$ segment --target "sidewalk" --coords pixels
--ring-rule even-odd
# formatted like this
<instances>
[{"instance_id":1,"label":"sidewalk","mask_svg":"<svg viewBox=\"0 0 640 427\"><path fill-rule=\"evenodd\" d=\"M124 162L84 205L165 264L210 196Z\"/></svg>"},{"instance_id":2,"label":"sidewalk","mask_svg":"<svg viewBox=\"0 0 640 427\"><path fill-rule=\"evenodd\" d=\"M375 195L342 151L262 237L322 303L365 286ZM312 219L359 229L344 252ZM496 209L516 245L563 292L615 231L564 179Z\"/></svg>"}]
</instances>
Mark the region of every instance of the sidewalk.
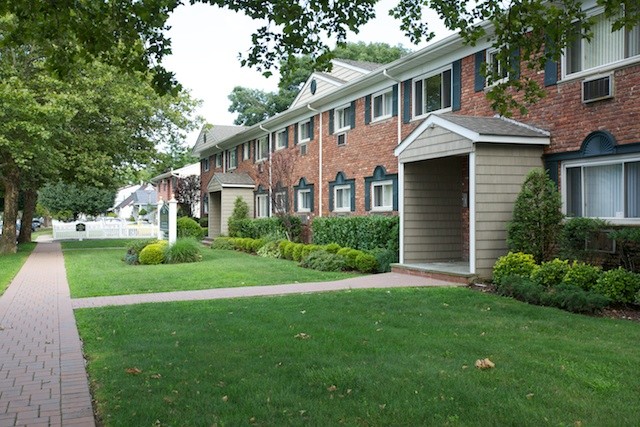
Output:
<instances>
[{"instance_id":1,"label":"sidewalk","mask_svg":"<svg viewBox=\"0 0 640 427\"><path fill-rule=\"evenodd\" d=\"M72 310L62 253L58 243L39 243L0 300L0 427L9 426L95 426L89 389L80 342Z\"/></svg>"}]
</instances>

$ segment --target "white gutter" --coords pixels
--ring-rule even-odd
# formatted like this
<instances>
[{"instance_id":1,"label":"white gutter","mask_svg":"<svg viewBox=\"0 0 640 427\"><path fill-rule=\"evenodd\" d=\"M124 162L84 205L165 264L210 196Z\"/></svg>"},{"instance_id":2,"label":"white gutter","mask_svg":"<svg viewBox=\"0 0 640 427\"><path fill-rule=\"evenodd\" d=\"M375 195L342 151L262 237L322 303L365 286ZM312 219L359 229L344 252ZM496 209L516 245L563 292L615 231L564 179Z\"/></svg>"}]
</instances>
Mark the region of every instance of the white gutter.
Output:
<instances>
[{"instance_id":1,"label":"white gutter","mask_svg":"<svg viewBox=\"0 0 640 427\"><path fill-rule=\"evenodd\" d=\"M309 104L307 104L307 108L313 112L319 113L319 158L318 162L319 174L319 184L318 201L319 199L318 208L318 217L322 217L322 212L323 178L322 165L323 167L323 125L322 114L319 110L315 109Z\"/></svg>"},{"instance_id":2,"label":"white gutter","mask_svg":"<svg viewBox=\"0 0 640 427\"><path fill-rule=\"evenodd\" d=\"M398 88L397 111L398 112L397 117L397 145L401 144L401 132L402 116L402 112L401 105L402 107L401 98L402 100L401 91L401 81L389 75L386 68L385 68L382 73L385 77L397 83Z\"/></svg>"},{"instance_id":3,"label":"white gutter","mask_svg":"<svg viewBox=\"0 0 640 427\"><path fill-rule=\"evenodd\" d=\"M269 184L268 195L269 193L268 202L268 216L271 217L272 211L272 152L271 148L272 144L271 137L272 139L272 133L261 124L259 126L260 129L268 134L268 140L267 138L268 143L269 163L269 168L268 172L269 178Z\"/></svg>"}]
</instances>

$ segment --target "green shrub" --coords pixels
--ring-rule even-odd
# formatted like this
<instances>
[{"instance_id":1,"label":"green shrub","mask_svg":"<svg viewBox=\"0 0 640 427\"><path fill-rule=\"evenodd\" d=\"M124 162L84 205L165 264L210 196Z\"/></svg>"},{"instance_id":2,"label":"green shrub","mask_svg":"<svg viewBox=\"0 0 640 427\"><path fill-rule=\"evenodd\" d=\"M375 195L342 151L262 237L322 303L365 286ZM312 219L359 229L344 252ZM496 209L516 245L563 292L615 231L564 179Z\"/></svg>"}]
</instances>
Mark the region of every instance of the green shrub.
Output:
<instances>
[{"instance_id":1,"label":"green shrub","mask_svg":"<svg viewBox=\"0 0 640 427\"><path fill-rule=\"evenodd\" d=\"M268 236L278 236L279 238L286 235L288 231L284 221L287 221L290 225L291 230L290 232L292 240L296 241L300 240L301 228L301 221L298 217L292 216L285 217L277 217L250 219L249 218L235 219L229 219L229 235L235 237L247 237L256 239Z\"/></svg>"},{"instance_id":2,"label":"green shrub","mask_svg":"<svg viewBox=\"0 0 640 427\"><path fill-rule=\"evenodd\" d=\"M557 187L544 170L538 168L531 170L527 176L520 192L516 199L513 214L513 219L507 224L507 242L510 250L532 254L536 262L541 262L551 259L554 246L562 225L561 200Z\"/></svg>"},{"instance_id":3,"label":"green shrub","mask_svg":"<svg viewBox=\"0 0 640 427\"><path fill-rule=\"evenodd\" d=\"M205 215L201 217L198 222L199 222L199 225L203 228L208 228L208 217L209 216Z\"/></svg>"},{"instance_id":4,"label":"green shrub","mask_svg":"<svg viewBox=\"0 0 640 427\"><path fill-rule=\"evenodd\" d=\"M292 256L292 260L298 262L302 261L302 252L305 245L301 243L294 243L293 247Z\"/></svg>"},{"instance_id":5,"label":"green shrub","mask_svg":"<svg viewBox=\"0 0 640 427\"><path fill-rule=\"evenodd\" d=\"M621 265L626 269L640 274L640 227L626 227L614 231L609 234L610 238L615 239Z\"/></svg>"},{"instance_id":6,"label":"green shrub","mask_svg":"<svg viewBox=\"0 0 640 427\"><path fill-rule=\"evenodd\" d=\"M281 242L277 241L268 241L257 251L257 255L267 258L281 258L281 252L279 246Z\"/></svg>"},{"instance_id":7,"label":"green shrub","mask_svg":"<svg viewBox=\"0 0 640 427\"><path fill-rule=\"evenodd\" d=\"M166 249L165 258L166 258L165 262L170 264L198 262L202 260L201 245L196 239L191 237L187 238L181 238L176 240L173 245L171 245Z\"/></svg>"},{"instance_id":8,"label":"green shrub","mask_svg":"<svg viewBox=\"0 0 640 427\"><path fill-rule=\"evenodd\" d=\"M369 250L378 247L386 247L391 243L399 241L399 218L396 216L386 216L372 215L370 216L338 217L318 217L313 220L312 225L314 243L321 245L327 245L332 243L337 244L343 247L349 247L362 250Z\"/></svg>"},{"instance_id":9,"label":"green shrub","mask_svg":"<svg viewBox=\"0 0 640 427\"><path fill-rule=\"evenodd\" d=\"M519 276L529 278L537 266L532 255L519 252L518 253L510 252L508 254L499 258L496 262L493 269L493 282L500 285L503 279L508 276Z\"/></svg>"},{"instance_id":10,"label":"green shrub","mask_svg":"<svg viewBox=\"0 0 640 427\"><path fill-rule=\"evenodd\" d=\"M212 243L211 248L213 249L230 250L234 250L235 248L231 238L227 237L217 237Z\"/></svg>"},{"instance_id":11,"label":"green shrub","mask_svg":"<svg viewBox=\"0 0 640 427\"><path fill-rule=\"evenodd\" d=\"M257 253L260 248L266 243L266 241L262 239L254 239L251 243L251 252L253 253Z\"/></svg>"},{"instance_id":12,"label":"green shrub","mask_svg":"<svg viewBox=\"0 0 640 427\"><path fill-rule=\"evenodd\" d=\"M547 289L557 286L562 282L566 274L570 268L567 260L561 260L556 258L550 261L541 263L541 265L532 272L531 277L533 282L542 286Z\"/></svg>"},{"instance_id":13,"label":"green shrub","mask_svg":"<svg viewBox=\"0 0 640 427\"><path fill-rule=\"evenodd\" d=\"M166 244L158 243L155 243L148 245L140 252L139 257L139 263L143 265L155 265L163 263L165 260L165 254Z\"/></svg>"},{"instance_id":14,"label":"green shrub","mask_svg":"<svg viewBox=\"0 0 640 427\"><path fill-rule=\"evenodd\" d=\"M293 260L293 252L296 244L292 242L288 241L287 241L285 245L284 252L284 258L288 260Z\"/></svg>"},{"instance_id":15,"label":"green shrub","mask_svg":"<svg viewBox=\"0 0 640 427\"><path fill-rule=\"evenodd\" d=\"M603 220L595 218L575 217L567 220L562 227L559 240L559 249L560 255L564 258L572 260L577 260L585 262L592 262L595 255L595 252L589 248L588 242L593 239L596 234L608 227L608 223Z\"/></svg>"},{"instance_id":16,"label":"green shrub","mask_svg":"<svg viewBox=\"0 0 640 427\"><path fill-rule=\"evenodd\" d=\"M593 313L598 312L609 304L609 299L602 295L593 292L589 292L574 286L566 285L560 285L554 290L543 295L542 301L543 305L555 307L568 311L578 313Z\"/></svg>"},{"instance_id":17,"label":"green shrub","mask_svg":"<svg viewBox=\"0 0 640 427\"><path fill-rule=\"evenodd\" d=\"M640 275L626 270L620 267L618 269L610 270L603 273L596 283L593 290L598 293L605 296L614 302L627 303L634 302L636 293L640 290Z\"/></svg>"},{"instance_id":18,"label":"green shrub","mask_svg":"<svg viewBox=\"0 0 640 427\"><path fill-rule=\"evenodd\" d=\"M635 298L635 303L638 305L640 305L640 290L636 293Z\"/></svg>"},{"instance_id":19,"label":"green shrub","mask_svg":"<svg viewBox=\"0 0 640 427\"><path fill-rule=\"evenodd\" d=\"M330 253L335 254L341 249L341 246L336 243L330 243L326 245L325 246L325 251Z\"/></svg>"},{"instance_id":20,"label":"green shrub","mask_svg":"<svg viewBox=\"0 0 640 427\"><path fill-rule=\"evenodd\" d=\"M562 282L563 285L574 286L586 291L591 290L602 273L602 269L599 267L590 265L582 262L574 261L567 272Z\"/></svg>"},{"instance_id":21,"label":"green shrub","mask_svg":"<svg viewBox=\"0 0 640 427\"><path fill-rule=\"evenodd\" d=\"M139 263L139 254L144 248L150 244L156 243L160 242L156 239L143 239L141 240L133 240L127 244L127 251L123 259L126 263L131 265L135 265Z\"/></svg>"},{"instance_id":22,"label":"green shrub","mask_svg":"<svg viewBox=\"0 0 640 427\"><path fill-rule=\"evenodd\" d=\"M177 220L177 237L180 238L192 237L197 240L201 240L204 236L204 232L201 226L194 220L188 217L182 217Z\"/></svg>"},{"instance_id":23,"label":"green shrub","mask_svg":"<svg viewBox=\"0 0 640 427\"><path fill-rule=\"evenodd\" d=\"M363 273L372 273L377 272L379 267L378 262L375 256L371 255L372 254L362 252L356 257L355 261L355 265L357 270Z\"/></svg>"},{"instance_id":24,"label":"green shrub","mask_svg":"<svg viewBox=\"0 0 640 427\"><path fill-rule=\"evenodd\" d=\"M521 301L536 305L540 305L545 290L542 286L535 283L528 277L518 274L504 275L497 285L496 289L499 294L513 297Z\"/></svg>"},{"instance_id":25,"label":"green shrub","mask_svg":"<svg viewBox=\"0 0 640 427\"><path fill-rule=\"evenodd\" d=\"M348 267L354 270L358 270L356 259L357 259L359 255L364 254L364 252L356 249L350 249L347 253L346 258Z\"/></svg>"},{"instance_id":26,"label":"green shrub","mask_svg":"<svg viewBox=\"0 0 640 427\"><path fill-rule=\"evenodd\" d=\"M323 251L325 250L323 246L311 244L309 245L304 245L302 249L301 258L302 259L306 258L309 254L315 251Z\"/></svg>"},{"instance_id":27,"label":"green shrub","mask_svg":"<svg viewBox=\"0 0 640 427\"><path fill-rule=\"evenodd\" d=\"M343 271L346 267L346 262L344 257L339 255L330 253L325 251L312 251L307 257L303 259L300 265L305 268L309 268L321 271L330 271L334 272Z\"/></svg>"},{"instance_id":28,"label":"green shrub","mask_svg":"<svg viewBox=\"0 0 640 427\"><path fill-rule=\"evenodd\" d=\"M393 251L386 248L374 248L374 249L367 251L376 258L378 265L378 272L382 273L391 271L391 264L398 262L397 253Z\"/></svg>"}]
</instances>

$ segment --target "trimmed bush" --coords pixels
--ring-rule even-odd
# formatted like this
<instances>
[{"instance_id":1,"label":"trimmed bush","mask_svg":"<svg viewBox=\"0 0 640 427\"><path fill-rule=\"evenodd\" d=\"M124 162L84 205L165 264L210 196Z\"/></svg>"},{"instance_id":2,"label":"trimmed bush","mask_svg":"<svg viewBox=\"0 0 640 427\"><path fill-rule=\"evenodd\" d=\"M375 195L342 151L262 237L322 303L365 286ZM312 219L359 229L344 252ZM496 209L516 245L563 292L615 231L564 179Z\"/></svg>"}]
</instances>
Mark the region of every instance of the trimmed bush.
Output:
<instances>
[{"instance_id":1,"label":"trimmed bush","mask_svg":"<svg viewBox=\"0 0 640 427\"><path fill-rule=\"evenodd\" d=\"M167 246L166 244L158 243L154 243L149 245L148 245L140 252L139 257L139 263L143 265L155 265L163 263L165 260L165 250Z\"/></svg>"},{"instance_id":2,"label":"trimmed bush","mask_svg":"<svg viewBox=\"0 0 640 427\"><path fill-rule=\"evenodd\" d=\"M177 239L175 243L166 249L165 258L165 262L169 264L186 263L198 262L202 260L201 245L198 241L191 237L187 238L183 238Z\"/></svg>"},{"instance_id":3,"label":"trimmed bush","mask_svg":"<svg viewBox=\"0 0 640 427\"><path fill-rule=\"evenodd\" d=\"M201 226L194 220L188 217L182 217L177 220L177 237L182 238L191 237L197 240L201 240L204 236L204 232Z\"/></svg>"},{"instance_id":4,"label":"trimmed bush","mask_svg":"<svg viewBox=\"0 0 640 427\"><path fill-rule=\"evenodd\" d=\"M562 282L566 274L570 268L567 260L560 260L556 258L548 262L544 262L532 272L531 277L533 282L542 286L547 289L557 286Z\"/></svg>"},{"instance_id":5,"label":"trimmed bush","mask_svg":"<svg viewBox=\"0 0 640 427\"><path fill-rule=\"evenodd\" d=\"M251 243L251 252L253 253L257 253L260 248L266 243L266 241L262 239L254 239Z\"/></svg>"},{"instance_id":6,"label":"trimmed bush","mask_svg":"<svg viewBox=\"0 0 640 427\"><path fill-rule=\"evenodd\" d=\"M139 263L138 256L139 258L139 254L147 245L160 242L156 239L144 239L142 240L133 240L127 244L127 251L123 259L127 264L131 265L135 265Z\"/></svg>"},{"instance_id":7,"label":"trimmed bush","mask_svg":"<svg viewBox=\"0 0 640 427\"><path fill-rule=\"evenodd\" d=\"M301 243L294 243L292 253L292 260L298 262L302 261L302 252L305 245Z\"/></svg>"},{"instance_id":8,"label":"trimmed bush","mask_svg":"<svg viewBox=\"0 0 640 427\"><path fill-rule=\"evenodd\" d=\"M304 259L302 261L300 265L305 268L309 268L321 271L327 271L336 272L343 271L346 267L345 258L339 255L330 253L325 251L313 251Z\"/></svg>"},{"instance_id":9,"label":"trimmed bush","mask_svg":"<svg viewBox=\"0 0 640 427\"><path fill-rule=\"evenodd\" d=\"M284 258L288 260L293 260L293 252L296 244L292 242L288 241L287 242L284 249Z\"/></svg>"},{"instance_id":10,"label":"trimmed bush","mask_svg":"<svg viewBox=\"0 0 640 427\"><path fill-rule=\"evenodd\" d=\"M355 260L355 265L357 270L363 273L373 273L378 271L378 262L376 258L371 254L362 252L362 253L358 254Z\"/></svg>"},{"instance_id":11,"label":"trimmed bush","mask_svg":"<svg viewBox=\"0 0 640 427\"><path fill-rule=\"evenodd\" d=\"M610 299L614 302L627 303L631 303L635 301L635 295L640 289L640 275L626 270L620 267L618 269L610 270L603 273L596 283L593 289L596 292Z\"/></svg>"},{"instance_id":12,"label":"trimmed bush","mask_svg":"<svg viewBox=\"0 0 640 427\"><path fill-rule=\"evenodd\" d=\"M543 294L542 303L545 305L559 308L568 311L578 313L593 313L598 312L609 304L609 299L599 294L592 292L588 292L574 286L560 285L554 291Z\"/></svg>"},{"instance_id":13,"label":"trimmed bush","mask_svg":"<svg viewBox=\"0 0 640 427\"><path fill-rule=\"evenodd\" d=\"M391 271L391 264L398 262L397 253L388 249L384 248L375 248L367 252L376 258L378 265L378 272L382 273Z\"/></svg>"},{"instance_id":14,"label":"trimmed bush","mask_svg":"<svg viewBox=\"0 0 640 427\"><path fill-rule=\"evenodd\" d=\"M519 252L518 253L510 252L508 254L499 258L493 268L493 282L500 285L506 277L518 276L526 278L529 278L537 266L532 255Z\"/></svg>"},{"instance_id":15,"label":"trimmed bush","mask_svg":"<svg viewBox=\"0 0 640 427\"><path fill-rule=\"evenodd\" d=\"M521 301L536 305L540 305L544 291L543 287L533 282L529 277L518 274L511 274L503 276L496 286L497 293L501 295L513 297Z\"/></svg>"},{"instance_id":16,"label":"trimmed bush","mask_svg":"<svg viewBox=\"0 0 640 427\"><path fill-rule=\"evenodd\" d=\"M206 229L207 227L208 229L208 217L209 216L205 215L201 217L198 222L201 227Z\"/></svg>"},{"instance_id":17,"label":"trimmed bush","mask_svg":"<svg viewBox=\"0 0 640 427\"><path fill-rule=\"evenodd\" d=\"M633 272L640 273L640 228L636 227L626 227L614 231L609 234L609 237L616 240L619 257L621 265L626 269Z\"/></svg>"},{"instance_id":18,"label":"trimmed bush","mask_svg":"<svg viewBox=\"0 0 640 427\"><path fill-rule=\"evenodd\" d=\"M602 269L599 267L576 261L573 262L562 281L562 285L574 286L587 291L591 290L594 286L599 278L602 274Z\"/></svg>"},{"instance_id":19,"label":"trimmed bush","mask_svg":"<svg viewBox=\"0 0 640 427\"><path fill-rule=\"evenodd\" d=\"M587 262L593 262L595 254L594 251L588 248L588 243L596 234L609 226L607 222L603 220L595 218L575 217L567 220L562 227L559 240L560 254L563 258Z\"/></svg>"},{"instance_id":20,"label":"trimmed bush","mask_svg":"<svg viewBox=\"0 0 640 427\"><path fill-rule=\"evenodd\" d=\"M281 258L281 252L279 248L281 242L277 241L269 241L262 246L257 252L257 255L267 258Z\"/></svg>"},{"instance_id":21,"label":"trimmed bush","mask_svg":"<svg viewBox=\"0 0 640 427\"><path fill-rule=\"evenodd\" d=\"M313 220L312 225L314 243L321 245L327 245L333 243L346 247L363 250L369 250L378 247L388 247L389 243L393 244L399 240L399 218L396 216L386 216L373 215L369 216L339 217L318 217ZM388 249L397 250L397 247Z\"/></svg>"},{"instance_id":22,"label":"trimmed bush","mask_svg":"<svg viewBox=\"0 0 640 427\"><path fill-rule=\"evenodd\" d=\"M251 219L247 218L239 219L229 219L229 235L233 237L246 237L255 239L270 236L284 237L286 234L286 227L281 217L271 217L269 218L263 218ZM301 228L301 220L297 217L288 215L287 219L291 224L291 239L295 241L300 240Z\"/></svg>"},{"instance_id":23,"label":"trimmed bush","mask_svg":"<svg viewBox=\"0 0 640 427\"><path fill-rule=\"evenodd\" d=\"M235 248L231 238L227 237L217 237L213 242L211 246L212 249L229 250L234 250Z\"/></svg>"},{"instance_id":24,"label":"trimmed bush","mask_svg":"<svg viewBox=\"0 0 640 427\"><path fill-rule=\"evenodd\" d=\"M330 253L335 254L341 249L341 246L336 243L330 243L326 245L325 246L325 251Z\"/></svg>"}]
</instances>

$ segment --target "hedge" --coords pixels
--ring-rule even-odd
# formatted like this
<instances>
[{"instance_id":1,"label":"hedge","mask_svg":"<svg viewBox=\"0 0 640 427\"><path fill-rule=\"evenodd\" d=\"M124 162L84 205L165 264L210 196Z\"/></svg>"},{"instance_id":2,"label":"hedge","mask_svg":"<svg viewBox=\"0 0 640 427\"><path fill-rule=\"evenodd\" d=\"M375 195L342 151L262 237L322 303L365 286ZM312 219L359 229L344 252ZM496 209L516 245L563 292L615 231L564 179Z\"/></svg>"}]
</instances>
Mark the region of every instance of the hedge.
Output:
<instances>
[{"instance_id":1,"label":"hedge","mask_svg":"<svg viewBox=\"0 0 640 427\"><path fill-rule=\"evenodd\" d=\"M399 247L399 216L384 216L372 215L370 216L338 217L325 217L315 218L312 223L313 237L314 244L323 245L335 243L341 246L362 250L369 250L380 247L397 252Z\"/></svg>"},{"instance_id":2,"label":"hedge","mask_svg":"<svg viewBox=\"0 0 640 427\"><path fill-rule=\"evenodd\" d=\"M257 239L267 236L280 236L285 237L286 228L281 217L271 217L269 218L263 218L251 219L247 218L241 219L229 219L229 237L241 237ZM301 220L297 217L293 216L289 216L292 226L292 236L290 236L293 241L299 241L301 232Z\"/></svg>"}]
</instances>

